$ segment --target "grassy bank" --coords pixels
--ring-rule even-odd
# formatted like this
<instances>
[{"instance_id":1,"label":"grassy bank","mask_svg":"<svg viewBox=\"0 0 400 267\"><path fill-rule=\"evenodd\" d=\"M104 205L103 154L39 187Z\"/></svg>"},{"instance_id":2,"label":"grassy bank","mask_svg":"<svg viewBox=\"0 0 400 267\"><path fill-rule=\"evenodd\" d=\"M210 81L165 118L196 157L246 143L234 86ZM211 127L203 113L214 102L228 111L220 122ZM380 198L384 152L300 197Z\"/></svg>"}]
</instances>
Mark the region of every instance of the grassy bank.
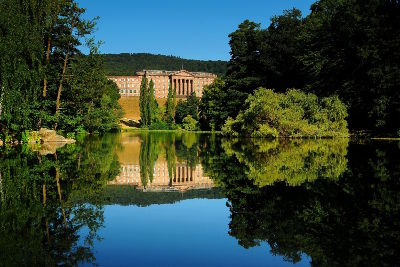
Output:
<instances>
[{"instance_id":1,"label":"grassy bank","mask_svg":"<svg viewBox=\"0 0 400 267\"><path fill-rule=\"evenodd\" d=\"M219 134L222 132L218 131L213 131L215 132L209 131L187 131L182 129L168 130L155 130L143 128L141 128L126 127L121 129L121 132L165 132L184 133L192 133L211 134Z\"/></svg>"}]
</instances>

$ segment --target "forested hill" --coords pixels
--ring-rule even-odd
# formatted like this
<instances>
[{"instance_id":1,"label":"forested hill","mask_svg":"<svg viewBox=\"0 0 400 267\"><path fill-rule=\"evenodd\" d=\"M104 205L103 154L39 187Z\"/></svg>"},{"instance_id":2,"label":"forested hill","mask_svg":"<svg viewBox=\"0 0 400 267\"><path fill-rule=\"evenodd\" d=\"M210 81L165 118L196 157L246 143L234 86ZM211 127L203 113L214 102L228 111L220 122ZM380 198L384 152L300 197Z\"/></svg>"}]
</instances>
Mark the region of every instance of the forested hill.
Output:
<instances>
[{"instance_id":1,"label":"forested hill","mask_svg":"<svg viewBox=\"0 0 400 267\"><path fill-rule=\"evenodd\" d=\"M131 75L138 71L145 69L170 70L180 70L182 67L186 70L191 71L208 72L216 74L220 76L225 74L228 61L211 61L183 59L178 57L172 56L158 55L143 53L132 54L126 53L122 53L120 54L104 54L105 66L106 75Z\"/></svg>"}]
</instances>

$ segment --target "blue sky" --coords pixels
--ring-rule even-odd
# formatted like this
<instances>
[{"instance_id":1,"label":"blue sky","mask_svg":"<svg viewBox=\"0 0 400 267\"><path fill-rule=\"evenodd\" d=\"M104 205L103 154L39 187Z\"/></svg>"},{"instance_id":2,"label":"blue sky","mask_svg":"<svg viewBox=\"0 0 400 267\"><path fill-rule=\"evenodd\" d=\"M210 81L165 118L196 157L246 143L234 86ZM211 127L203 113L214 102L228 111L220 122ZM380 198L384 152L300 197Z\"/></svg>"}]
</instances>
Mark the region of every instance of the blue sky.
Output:
<instances>
[{"instance_id":1,"label":"blue sky","mask_svg":"<svg viewBox=\"0 0 400 267\"><path fill-rule=\"evenodd\" d=\"M149 0L145 1L127 0L78 0L81 6L87 8L86 18L100 17L95 34L95 38L104 42L101 48L101 53L138 53L142 52L177 56L190 59L217 60L229 60L229 34L234 31L243 20L248 19L262 24L262 27L267 27L272 16L281 14L283 10L298 7L306 16L309 12L309 7L315 0L194 0Z\"/></svg>"}]
</instances>

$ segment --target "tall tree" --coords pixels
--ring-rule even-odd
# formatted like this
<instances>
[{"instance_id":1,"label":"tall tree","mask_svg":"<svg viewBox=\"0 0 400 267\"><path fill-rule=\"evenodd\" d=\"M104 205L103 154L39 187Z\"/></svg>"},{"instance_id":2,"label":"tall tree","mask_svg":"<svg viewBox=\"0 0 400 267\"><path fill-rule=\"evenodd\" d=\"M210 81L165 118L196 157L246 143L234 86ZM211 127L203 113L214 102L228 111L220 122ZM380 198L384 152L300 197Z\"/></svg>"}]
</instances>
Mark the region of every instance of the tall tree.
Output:
<instances>
[{"instance_id":1,"label":"tall tree","mask_svg":"<svg viewBox=\"0 0 400 267\"><path fill-rule=\"evenodd\" d=\"M45 127L60 126L60 130L72 131L79 127L84 127L84 118L88 116L89 111L96 113L103 109L103 123L91 128L94 132L114 128L119 117L119 107L115 99L118 95L117 88L107 80L102 67L102 60L99 56L92 39L86 39L91 52L89 56L84 56L78 49L82 40L90 34L95 24L95 20L83 20L84 9L79 7L75 0L59 0L51 1L25 0L19 1L5 0L0 2L0 123L2 130L0 134L4 137L8 133L14 134L17 139L21 138L21 132L28 130L34 130L41 126ZM96 73L92 79L88 79L87 73ZM87 109L88 104L92 104L91 109ZM100 95L103 101L97 101ZM86 71L79 71L78 66ZM75 110L81 113L74 114ZM83 94L76 94L78 91Z\"/></svg>"},{"instance_id":2,"label":"tall tree","mask_svg":"<svg viewBox=\"0 0 400 267\"><path fill-rule=\"evenodd\" d=\"M62 69L61 74L60 80L58 86L56 102L56 122L54 127L56 130L60 111L60 105L61 95L63 87L66 77L70 59L77 53L77 46L81 44L78 38L82 38L91 33L95 25L95 21L87 21L82 18L83 13L85 12L85 8L80 8L77 3L72 0L68 0L62 8L59 20L58 21L62 24L59 24L62 36L57 40L60 41L59 46L60 52L63 57Z\"/></svg>"},{"instance_id":3,"label":"tall tree","mask_svg":"<svg viewBox=\"0 0 400 267\"><path fill-rule=\"evenodd\" d=\"M168 92L167 101L165 105L165 112L164 119L167 123L171 124L174 123L175 110L176 106L176 90L177 89L173 88L172 81L169 86Z\"/></svg>"},{"instance_id":4,"label":"tall tree","mask_svg":"<svg viewBox=\"0 0 400 267\"><path fill-rule=\"evenodd\" d=\"M146 112L148 125L152 125L151 124L153 121L155 116L154 115L154 111L157 105L154 94L154 83L152 79L151 79L149 83L146 106Z\"/></svg>"},{"instance_id":5,"label":"tall tree","mask_svg":"<svg viewBox=\"0 0 400 267\"><path fill-rule=\"evenodd\" d=\"M193 119L195 119L197 122L199 119L198 110L199 102L199 98L197 98L195 93L194 91L188 96L187 101L187 110L188 114L186 115L191 115Z\"/></svg>"},{"instance_id":6,"label":"tall tree","mask_svg":"<svg viewBox=\"0 0 400 267\"><path fill-rule=\"evenodd\" d=\"M306 19L304 29L299 40L302 44L303 50L300 59L304 66L307 76L307 89L322 95L338 94L349 106L349 123L351 128L373 129L385 132L393 132L400 129L400 93L398 89L400 85L400 30L400 2L385 0L380 1L374 0L321 0L312 5L311 13Z\"/></svg>"},{"instance_id":7,"label":"tall tree","mask_svg":"<svg viewBox=\"0 0 400 267\"><path fill-rule=\"evenodd\" d=\"M224 88L218 88L222 85L219 81L217 87L213 86L209 93L218 93L214 89L222 89L218 94L219 99L211 100L222 104L210 106L214 110L210 111L208 115L213 114L213 127L219 129L225 120L229 117L236 117L240 109L245 109L245 99L259 87L272 88L283 93L288 88L302 88L303 84L303 76L298 58L299 48L301 44L297 41L297 37L300 33L303 21L300 10L294 9L285 11L282 15L273 17L269 27L265 29L261 29L260 24L246 20L239 25L237 30L229 35L230 41L229 40L231 58L228 65ZM223 117L217 119L216 114ZM210 94L204 96L207 98Z\"/></svg>"},{"instance_id":8,"label":"tall tree","mask_svg":"<svg viewBox=\"0 0 400 267\"><path fill-rule=\"evenodd\" d=\"M0 120L0 124L2 134L9 130L16 132L22 132L23 130L35 128L38 116L38 112L41 90L41 78L44 32L48 11L49 1L43 1L35 0L31 1L25 0L19 1L5 0L0 2L0 107L1 111Z\"/></svg>"},{"instance_id":9,"label":"tall tree","mask_svg":"<svg viewBox=\"0 0 400 267\"><path fill-rule=\"evenodd\" d=\"M147 77L143 75L140 88L139 104L140 112L140 116L141 124L144 126L149 126L147 119L146 111L147 111L148 90L148 86Z\"/></svg>"}]
</instances>

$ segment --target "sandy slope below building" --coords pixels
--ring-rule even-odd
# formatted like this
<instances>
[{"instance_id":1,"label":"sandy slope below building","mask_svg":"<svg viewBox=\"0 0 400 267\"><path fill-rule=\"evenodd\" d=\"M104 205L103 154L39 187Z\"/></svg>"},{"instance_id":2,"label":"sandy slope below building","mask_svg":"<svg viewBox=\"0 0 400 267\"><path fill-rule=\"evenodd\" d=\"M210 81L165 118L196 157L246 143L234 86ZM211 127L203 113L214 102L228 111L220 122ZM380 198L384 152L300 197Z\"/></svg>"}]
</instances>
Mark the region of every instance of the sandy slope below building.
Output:
<instances>
[{"instance_id":1,"label":"sandy slope below building","mask_svg":"<svg viewBox=\"0 0 400 267\"><path fill-rule=\"evenodd\" d=\"M130 96L132 97L121 97L119 101L119 103L123 109L124 113L123 117L129 119L137 121L140 119L139 101L139 97L135 96ZM165 98L161 98L163 99L156 99L158 103L160 106L164 106L167 99Z\"/></svg>"}]
</instances>

